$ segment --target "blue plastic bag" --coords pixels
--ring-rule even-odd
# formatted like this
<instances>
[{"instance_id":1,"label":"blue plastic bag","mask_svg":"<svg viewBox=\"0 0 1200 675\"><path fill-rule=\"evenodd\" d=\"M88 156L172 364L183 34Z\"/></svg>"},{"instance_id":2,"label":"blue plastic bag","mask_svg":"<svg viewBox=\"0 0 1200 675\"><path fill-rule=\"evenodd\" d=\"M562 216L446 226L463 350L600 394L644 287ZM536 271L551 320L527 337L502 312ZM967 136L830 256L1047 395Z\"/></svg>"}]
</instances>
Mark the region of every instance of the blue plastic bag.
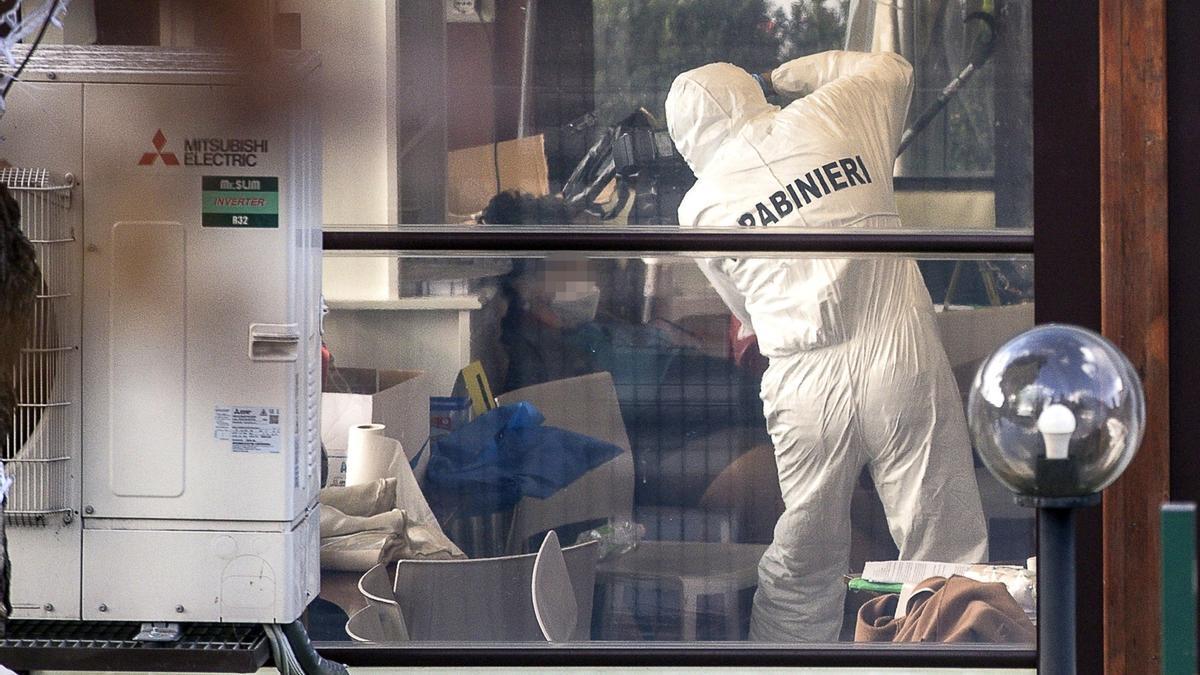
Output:
<instances>
[{"instance_id":1,"label":"blue plastic bag","mask_svg":"<svg viewBox=\"0 0 1200 675\"><path fill-rule=\"evenodd\" d=\"M440 510L455 510L464 515L489 513L511 509L523 497L547 498L591 469L618 455L622 451L619 447L588 436L544 425L544 417L531 403L521 402L492 409L453 433L439 438L430 458L426 475L426 490L431 501L437 504Z\"/></svg>"}]
</instances>

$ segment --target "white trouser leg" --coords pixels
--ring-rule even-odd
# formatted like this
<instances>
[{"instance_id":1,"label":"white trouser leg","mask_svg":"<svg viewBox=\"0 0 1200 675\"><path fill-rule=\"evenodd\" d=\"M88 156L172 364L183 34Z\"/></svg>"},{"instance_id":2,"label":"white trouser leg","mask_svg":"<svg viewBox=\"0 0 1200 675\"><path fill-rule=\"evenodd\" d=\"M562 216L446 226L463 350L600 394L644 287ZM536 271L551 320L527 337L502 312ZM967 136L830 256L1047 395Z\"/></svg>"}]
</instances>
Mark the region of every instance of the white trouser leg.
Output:
<instances>
[{"instance_id":1,"label":"white trouser leg","mask_svg":"<svg viewBox=\"0 0 1200 675\"><path fill-rule=\"evenodd\" d=\"M971 563L988 561L986 524L976 483L967 426L958 389L930 316L917 314L893 333L910 338L907 344L897 344L893 358L882 358L880 347L871 349L879 360L865 382L861 416L863 436L867 444L870 469L901 558Z\"/></svg>"},{"instance_id":2,"label":"white trouser leg","mask_svg":"<svg viewBox=\"0 0 1200 675\"><path fill-rule=\"evenodd\" d=\"M836 347L773 360L763 381L763 397L769 430L774 443L785 511L776 525L774 540L759 564L759 585L754 598L750 634L752 640L778 642L829 642L837 640L843 617L844 588L842 576L847 570L850 545L850 499L862 462L852 418L853 398L841 347Z\"/></svg>"}]
</instances>

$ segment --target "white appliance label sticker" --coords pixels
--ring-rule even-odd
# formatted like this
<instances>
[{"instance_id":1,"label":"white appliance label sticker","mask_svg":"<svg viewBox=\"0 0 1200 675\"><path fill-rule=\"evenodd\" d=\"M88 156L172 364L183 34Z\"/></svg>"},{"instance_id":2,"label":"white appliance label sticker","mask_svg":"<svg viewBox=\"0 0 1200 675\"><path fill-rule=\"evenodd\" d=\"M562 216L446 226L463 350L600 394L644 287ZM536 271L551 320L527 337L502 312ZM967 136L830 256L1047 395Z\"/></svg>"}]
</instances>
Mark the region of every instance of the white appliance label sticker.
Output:
<instances>
[{"instance_id":1,"label":"white appliance label sticker","mask_svg":"<svg viewBox=\"0 0 1200 675\"><path fill-rule=\"evenodd\" d=\"M279 453L281 432L280 417L280 409L275 407L241 406L217 406L214 412L214 435L217 440L230 441L232 452L249 453Z\"/></svg>"},{"instance_id":2,"label":"white appliance label sticker","mask_svg":"<svg viewBox=\"0 0 1200 675\"><path fill-rule=\"evenodd\" d=\"M232 408L226 407L216 407L214 415L214 435L217 440L225 441L229 441L231 437L230 433L232 424Z\"/></svg>"}]
</instances>

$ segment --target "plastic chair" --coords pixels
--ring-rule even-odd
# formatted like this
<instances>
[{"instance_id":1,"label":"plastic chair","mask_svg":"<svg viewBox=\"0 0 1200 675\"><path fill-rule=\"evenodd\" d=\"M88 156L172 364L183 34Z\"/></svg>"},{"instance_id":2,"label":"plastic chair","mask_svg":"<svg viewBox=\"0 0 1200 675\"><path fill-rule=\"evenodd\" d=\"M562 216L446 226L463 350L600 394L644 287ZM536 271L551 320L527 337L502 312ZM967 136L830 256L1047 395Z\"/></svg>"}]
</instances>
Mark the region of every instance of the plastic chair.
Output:
<instances>
[{"instance_id":1,"label":"plastic chair","mask_svg":"<svg viewBox=\"0 0 1200 675\"><path fill-rule=\"evenodd\" d=\"M550 531L544 539L535 558L531 582L531 591L535 617L544 637L551 642L564 642L570 640L578 622L578 606L564 556L556 532Z\"/></svg>"},{"instance_id":2,"label":"plastic chair","mask_svg":"<svg viewBox=\"0 0 1200 675\"><path fill-rule=\"evenodd\" d=\"M524 498L514 507L507 548L511 553L522 552L530 536L562 526L596 520L631 519L634 488L634 461L611 374L602 372L535 385L512 391L497 397L501 405L528 400L543 413L546 424L590 436L617 446L623 451L611 460L594 468L547 499Z\"/></svg>"},{"instance_id":3,"label":"plastic chair","mask_svg":"<svg viewBox=\"0 0 1200 675\"><path fill-rule=\"evenodd\" d=\"M544 415L547 424L594 437L622 447L622 454L587 473L546 500L525 498L515 507L509 537L509 550L522 547L530 536L570 524L603 519L631 519L634 481L633 459L611 374L598 373L526 387L498 397L501 404L530 400ZM681 634L686 641L696 639L699 596L717 594L724 598L728 640L738 639L739 591L757 584L756 566L766 546L730 543L643 541L635 551L599 564L599 578L609 589L606 602L615 603L620 588L631 590L638 581L666 584L679 592L682 599ZM610 606L606 612L611 620L615 607Z\"/></svg>"},{"instance_id":4,"label":"plastic chair","mask_svg":"<svg viewBox=\"0 0 1200 675\"><path fill-rule=\"evenodd\" d=\"M372 643L380 643L388 641L386 637L386 633L379 618L371 607L364 607L352 614L345 625L345 630L348 636L355 642Z\"/></svg>"},{"instance_id":5,"label":"plastic chair","mask_svg":"<svg viewBox=\"0 0 1200 675\"><path fill-rule=\"evenodd\" d=\"M404 560L396 563L394 591L411 640L510 642L547 640L534 611L534 568L538 553L494 558L450 560ZM575 624L565 639L584 640L590 639L592 600L599 549L595 541L560 549L570 590L559 581L546 581L547 593L560 592L572 595L575 607ZM558 609L550 610L546 603L546 614L559 613L550 634L559 639L563 634L559 628L565 620ZM541 554L548 562L551 552Z\"/></svg>"},{"instance_id":6,"label":"plastic chair","mask_svg":"<svg viewBox=\"0 0 1200 675\"><path fill-rule=\"evenodd\" d=\"M405 641L409 639L403 616L395 599L387 564L378 564L363 574L358 583L358 589L368 605L354 613L346 623L346 632L354 641L380 643L384 642Z\"/></svg>"},{"instance_id":7,"label":"plastic chair","mask_svg":"<svg viewBox=\"0 0 1200 675\"><path fill-rule=\"evenodd\" d=\"M724 542L644 541L633 551L600 563L597 570L599 582L610 587L610 593L621 588L628 590L637 582L649 582L670 588L681 594L680 633L682 641L693 641L697 638L699 597L709 595L720 595L723 599L726 639L733 642L740 639L740 620L742 609L739 600L740 591L757 586L757 565L766 549L767 545Z\"/></svg>"}]
</instances>

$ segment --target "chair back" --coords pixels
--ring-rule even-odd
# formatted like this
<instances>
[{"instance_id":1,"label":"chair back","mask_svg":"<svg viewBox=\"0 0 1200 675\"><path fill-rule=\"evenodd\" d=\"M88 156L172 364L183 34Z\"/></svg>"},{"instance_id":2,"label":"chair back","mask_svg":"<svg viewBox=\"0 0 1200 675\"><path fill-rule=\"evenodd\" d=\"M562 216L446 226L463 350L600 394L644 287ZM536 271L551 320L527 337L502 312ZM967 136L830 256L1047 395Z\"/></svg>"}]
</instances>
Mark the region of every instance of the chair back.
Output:
<instances>
[{"instance_id":1,"label":"chair back","mask_svg":"<svg viewBox=\"0 0 1200 675\"><path fill-rule=\"evenodd\" d=\"M546 639L534 612L532 582L536 553L492 558L448 560L404 560L396 563L394 590L410 639L440 641L501 642L542 641ZM594 541L561 550L576 605L576 624L570 639L585 640L590 638L591 615L598 547Z\"/></svg>"},{"instance_id":2,"label":"chair back","mask_svg":"<svg viewBox=\"0 0 1200 675\"><path fill-rule=\"evenodd\" d=\"M359 580L358 587L361 594L367 601L367 606L354 613L349 619L346 625L347 634L355 641L376 643L405 641L409 638L402 614L392 592L391 578L386 564L377 564L365 573Z\"/></svg>"},{"instance_id":3,"label":"chair back","mask_svg":"<svg viewBox=\"0 0 1200 675\"><path fill-rule=\"evenodd\" d=\"M573 637L578 618L578 607L565 559L556 532L550 531L544 539L535 558L531 582L531 591L535 617L545 639L551 642L567 642Z\"/></svg>"}]
</instances>

